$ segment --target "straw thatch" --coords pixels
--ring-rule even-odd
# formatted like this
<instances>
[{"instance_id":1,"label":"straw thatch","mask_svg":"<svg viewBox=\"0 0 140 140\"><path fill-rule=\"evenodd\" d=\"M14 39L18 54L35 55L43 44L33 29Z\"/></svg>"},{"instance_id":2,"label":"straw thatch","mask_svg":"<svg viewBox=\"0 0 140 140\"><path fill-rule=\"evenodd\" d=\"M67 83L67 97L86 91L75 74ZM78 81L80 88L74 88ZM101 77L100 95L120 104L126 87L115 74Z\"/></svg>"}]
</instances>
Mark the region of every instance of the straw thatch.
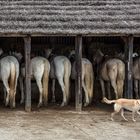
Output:
<instances>
[{"instance_id":1,"label":"straw thatch","mask_svg":"<svg viewBox=\"0 0 140 140\"><path fill-rule=\"evenodd\" d=\"M77 34L90 35L100 35L107 34L105 35L118 34L140 34L140 0L0 0L0 34L30 34L34 35L49 34L53 35L57 34L60 35L64 34L73 35Z\"/></svg>"}]
</instances>

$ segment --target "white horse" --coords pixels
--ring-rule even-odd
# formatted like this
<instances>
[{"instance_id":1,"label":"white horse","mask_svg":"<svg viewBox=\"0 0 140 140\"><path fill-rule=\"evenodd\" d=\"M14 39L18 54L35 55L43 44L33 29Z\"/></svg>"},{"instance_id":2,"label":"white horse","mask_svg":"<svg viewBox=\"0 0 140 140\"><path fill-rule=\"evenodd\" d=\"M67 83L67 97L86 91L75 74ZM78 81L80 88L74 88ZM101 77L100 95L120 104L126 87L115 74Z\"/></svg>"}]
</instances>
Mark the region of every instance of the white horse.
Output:
<instances>
[{"instance_id":1,"label":"white horse","mask_svg":"<svg viewBox=\"0 0 140 140\"><path fill-rule=\"evenodd\" d=\"M61 87L63 94L63 100L61 106L67 105L68 103L69 97L70 95L69 91L70 83L71 67L71 63L67 57L65 56L55 56L51 62L51 66L50 77L52 80L52 101L55 102L55 79L57 79ZM51 54L51 50L50 49L46 49L45 52L47 54L46 57L47 57Z\"/></svg>"},{"instance_id":2,"label":"white horse","mask_svg":"<svg viewBox=\"0 0 140 140\"><path fill-rule=\"evenodd\" d=\"M0 78L2 81L7 93L5 96L6 100L5 103L6 107L10 102L10 106L11 108L15 108L15 98L16 94L17 82L19 74L19 63L17 59L13 56L5 56L1 58L0 61ZM2 55L3 51L0 47L0 55Z\"/></svg>"},{"instance_id":3,"label":"white horse","mask_svg":"<svg viewBox=\"0 0 140 140\"><path fill-rule=\"evenodd\" d=\"M84 58L82 58L82 86L84 90L85 96L84 102L84 106L89 106L87 105L91 104L93 97L93 92L94 76L92 64L88 59ZM75 60L72 66L72 71L71 78L74 79L76 78L76 63ZM72 57L72 55L75 55L75 51L74 50L72 51L71 52L69 57Z\"/></svg>"},{"instance_id":4,"label":"white horse","mask_svg":"<svg viewBox=\"0 0 140 140\"><path fill-rule=\"evenodd\" d=\"M36 80L37 85L39 89L39 94L40 92L38 107L42 106L42 104L47 105L48 101L48 87L49 77L50 69L50 65L49 61L45 58L40 56L38 56L31 59L31 78ZM24 93L23 84L23 80L25 77L25 67L22 67L21 70L20 81L21 97L21 103L25 102L24 101ZM19 53L15 53L16 56L21 56L17 54Z\"/></svg>"}]
</instances>

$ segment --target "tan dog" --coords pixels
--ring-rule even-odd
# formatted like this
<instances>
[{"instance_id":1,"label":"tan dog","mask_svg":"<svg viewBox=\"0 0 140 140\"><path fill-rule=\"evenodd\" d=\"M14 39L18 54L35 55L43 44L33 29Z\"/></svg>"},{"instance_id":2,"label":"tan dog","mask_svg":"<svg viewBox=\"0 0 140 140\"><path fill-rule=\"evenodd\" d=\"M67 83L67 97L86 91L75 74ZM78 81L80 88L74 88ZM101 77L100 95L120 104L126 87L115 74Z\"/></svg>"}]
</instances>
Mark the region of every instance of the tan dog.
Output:
<instances>
[{"instance_id":1,"label":"tan dog","mask_svg":"<svg viewBox=\"0 0 140 140\"><path fill-rule=\"evenodd\" d=\"M103 102L106 102L104 103L110 104L115 103L114 106L114 111L115 112L111 113L111 118L112 122L113 120L114 115L120 112L121 110L121 116L122 116L124 120L128 121L124 116L124 109L131 111L132 111L132 119L135 123L136 120L134 118L135 112L140 115L140 111L139 113L140 107L140 100L132 99L127 99L123 98L115 100L108 100L107 98L103 98Z\"/></svg>"}]
</instances>

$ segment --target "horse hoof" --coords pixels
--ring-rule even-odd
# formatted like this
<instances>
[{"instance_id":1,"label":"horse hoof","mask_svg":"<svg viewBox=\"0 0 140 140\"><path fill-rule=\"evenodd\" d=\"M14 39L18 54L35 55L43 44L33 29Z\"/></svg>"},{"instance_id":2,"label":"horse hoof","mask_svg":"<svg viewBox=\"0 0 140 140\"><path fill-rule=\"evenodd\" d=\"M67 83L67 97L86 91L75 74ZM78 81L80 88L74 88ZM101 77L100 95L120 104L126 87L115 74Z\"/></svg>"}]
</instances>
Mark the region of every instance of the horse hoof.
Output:
<instances>
[{"instance_id":1,"label":"horse hoof","mask_svg":"<svg viewBox=\"0 0 140 140\"><path fill-rule=\"evenodd\" d=\"M61 107L63 107L67 105L67 103L66 102L62 102Z\"/></svg>"},{"instance_id":2,"label":"horse hoof","mask_svg":"<svg viewBox=\"0 0 140 140\"><path fill-rule=\"evenodd\" d=\"M24 102L24 100L22 100L21 99L20 104L23 104Z\"/></svg>"},{"instance_id":3,"label":"horse hoof","mask_svg":"<svg viewBox=\"0 0 140 140\"><path fill-rule=\"evenodd\" d=\"M111 97L108 97L109 100L111 100Z\"/></svg>"},{"instance_id":4,"label":"horse hoof","mask_svg":"<svg viewBox=\"0 0 140 140\"><path fill-rule=\"evenodd\" d=\"M44 103L45 108L48 104L48 102L44 102Z\"/></svg>"},{"instance_id":5,"label":"horse hoof","mask_svg":"<svg viewBox=\"0 0 140 140\"><path fill-rule=\"evenodd\" d=\"M139 99L138 95L137 97L136 95L136 99Z\"/></svg>"},{"instance_id":6,"label":"horse hoof","mask_svg":"<svg viewBox=\"0 0 140 140\"><path fill-rule=\"evenodd\" d=\"M15 109L15 106L10 106L11 109Z\"/></svg>"},{"instance_id":7,"label":"horse hoof","mask_svg":"<svg viewBox=\"0 0 140 140\"><path fill-rule=\"evenodd\" d=\"M8 106L8 102L5 102L5 106L7 107Z\"/></svg>"},{"instance_id":8,"label":"horse hoof","mask_svg":"<svg viewBox=\"0 0 140 140\"><path fill-rule=\"evenodd\" d=\"M50 102L55 103L56 102L55 99L51 99L53 100Z\"/></svg>"},{"instance_id":9,"label":"horse hoof","mask_svg":"<svg viewBox=\"0 0 140 140\"><path fill-rule=\"evenodd\" d=\"M90 104L88 103L84 103L84 107L88 106Z\"/></svg>"},{"instance_id":10,"label":"horse hoof","mask_svg":"<svg viewBox=\"0 0 140 140\"><path fill-rule=\"evenodd\" d=\"M42 103L39 103L37 107L40 108L42 105Z\"/></svg>"}]
</instances>

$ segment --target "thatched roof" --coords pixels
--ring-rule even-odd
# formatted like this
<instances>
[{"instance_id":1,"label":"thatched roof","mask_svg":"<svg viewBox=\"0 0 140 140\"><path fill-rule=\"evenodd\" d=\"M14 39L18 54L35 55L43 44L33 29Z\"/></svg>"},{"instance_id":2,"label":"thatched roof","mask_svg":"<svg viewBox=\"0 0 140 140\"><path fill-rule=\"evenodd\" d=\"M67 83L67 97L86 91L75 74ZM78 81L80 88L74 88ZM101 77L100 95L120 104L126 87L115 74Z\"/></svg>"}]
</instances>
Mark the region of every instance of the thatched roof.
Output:
<instances>
[{"instance_id":1,"label":"thatched roof","mask_svg":"<svg viewBox=\"0 0 140 140\"><path fill-rule=\"evenodd\" d=\"M56 35L54 34L60 35L64 34L73 35L79 34L90 35L102 35L106 34L108 35L115 34L113 35L124 34L135 34L140 35L140 0L0 0L0 34L25 34L40 35L46 34Z\"/></svg>"}]
</instances>

